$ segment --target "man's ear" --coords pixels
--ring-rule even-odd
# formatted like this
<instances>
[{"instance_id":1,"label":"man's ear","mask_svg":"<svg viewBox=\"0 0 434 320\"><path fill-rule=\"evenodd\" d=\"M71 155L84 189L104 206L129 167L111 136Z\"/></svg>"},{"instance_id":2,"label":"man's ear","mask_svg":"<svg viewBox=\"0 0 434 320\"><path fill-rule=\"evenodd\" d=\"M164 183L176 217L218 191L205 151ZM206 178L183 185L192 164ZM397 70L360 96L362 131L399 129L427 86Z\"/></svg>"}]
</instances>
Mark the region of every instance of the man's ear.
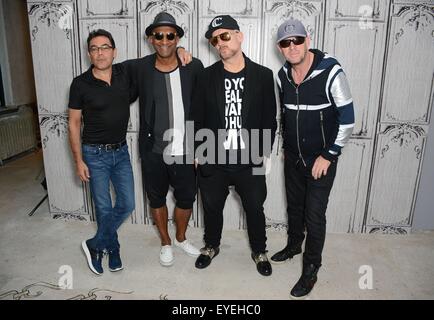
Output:
<instances>
[{"instance_id":1,"label":"man's ear","mask_svg":"<svg viewBox=\"0 0 434 320\"><path fill-rule=\"evenodd\" d=\"M114 57L113 61L117 56L117 48L114 48L113 57Z\"/></svg>"},{"instance_id":2,"label":"man's ear","mask_svg":"<svg viewBox=\"0 0 434 320\"><path fill-rule=\"evenodd\" d=\"M244 35L243 32L239 31L241 32L238 32L238 34L240 38L239 38L242 43L244 39Z\"/></svg>"},{"instance_id":3,"label":"man's ear","mask_svg":"<svg viewBox=\"0 0 434 320\"><path fill-rule=\"evenodd\" d=\"M283 51L279 44L276 45L276 46L280 53L283 55Z\"/></svg>"}]
</instances>

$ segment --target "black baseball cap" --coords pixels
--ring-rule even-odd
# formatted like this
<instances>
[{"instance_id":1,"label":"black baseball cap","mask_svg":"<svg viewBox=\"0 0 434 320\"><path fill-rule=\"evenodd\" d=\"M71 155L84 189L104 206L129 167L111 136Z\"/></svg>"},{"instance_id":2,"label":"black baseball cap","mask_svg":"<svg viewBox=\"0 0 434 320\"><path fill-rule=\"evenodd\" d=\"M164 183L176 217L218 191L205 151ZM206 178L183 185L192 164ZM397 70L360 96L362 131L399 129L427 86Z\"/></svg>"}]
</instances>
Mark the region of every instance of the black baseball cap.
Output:
<instances>
[{"instance_id":1,"label":"black baseball cap","mask_svg":"<svg viewBox=\"0 0 434 320\"><path fill-rule=\"evenodd\" d=\"M208 39L212 38L211 37L213 32L218 29L219 29L240 30L239 26L236 20L229 15L222 15L215 17L209 24L207 32L206 31L205 36Z\"/></svg>"}]
</instances>

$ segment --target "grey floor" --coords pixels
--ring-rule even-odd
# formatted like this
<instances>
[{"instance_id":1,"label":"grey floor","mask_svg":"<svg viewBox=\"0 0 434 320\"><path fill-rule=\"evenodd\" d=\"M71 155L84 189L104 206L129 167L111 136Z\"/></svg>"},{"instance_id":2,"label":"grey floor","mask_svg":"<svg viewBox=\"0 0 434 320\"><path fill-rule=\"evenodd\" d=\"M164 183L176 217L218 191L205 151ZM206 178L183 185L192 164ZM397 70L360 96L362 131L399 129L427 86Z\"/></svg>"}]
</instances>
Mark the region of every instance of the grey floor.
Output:
<instances>
[{"instance_id":1,"label":"grey floor","mask_svg":"<svg viewBox=\"0 0 434 320\"><path fill-rule=\"evenodd\" d=\"M218 300L222 299L289 300L289 291L298 279L301 269L301 255L282 265L273 265L273 274L269 277L263 277L258 274L250 257L245 231L224 231L220 253L208 268L200 270L194 268L194 259L175 249L175 264L170 268L159 266L159 241L155 229L150 226L124 224L119 231L125 269L117 273L110 273L107 266L103 276L96 276L88 268L80 246L81 241L90 237L95 231L95 224L86 222L54 220L50 217L47 201L29 218L28 213L45 194L38 175L42 167L42 156L40 152L27 155L0 167L0 300L23 299L141 299L153 300L166 299ZM320 270L318 282L308 299L434 299L434 231L404 235L328 234L323 255L323 266ZM271 254L281 248L285 241L284 232L268 231L268 248ZM189 228L188 236L195 244L201 245L202 229ZM68 289L61 289L66 283L73 286Z\"/></svg>"}]
</instances>

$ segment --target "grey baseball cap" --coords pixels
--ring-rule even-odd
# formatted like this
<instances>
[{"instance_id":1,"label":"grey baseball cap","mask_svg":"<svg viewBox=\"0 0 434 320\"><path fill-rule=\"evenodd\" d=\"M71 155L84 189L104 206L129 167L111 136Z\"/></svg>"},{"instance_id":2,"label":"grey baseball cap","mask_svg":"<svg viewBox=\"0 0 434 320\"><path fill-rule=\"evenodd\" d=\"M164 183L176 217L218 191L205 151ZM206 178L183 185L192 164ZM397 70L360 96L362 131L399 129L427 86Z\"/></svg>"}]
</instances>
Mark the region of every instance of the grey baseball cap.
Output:
<instances>
[{"instance_id":1,"label":"grey baseball cap","mask_svg":"<svg viewBox=\"0 0 434 320\"><path fill-rule=\"evenodd\" d=\"M305 28L301 21L300 21L296 19L288 19L279 26L277 33L277 41L275 42L279 43L280 41L290 37L298 36L303 37L307 37L307 33Z\"/></svg>"}]
</instances>

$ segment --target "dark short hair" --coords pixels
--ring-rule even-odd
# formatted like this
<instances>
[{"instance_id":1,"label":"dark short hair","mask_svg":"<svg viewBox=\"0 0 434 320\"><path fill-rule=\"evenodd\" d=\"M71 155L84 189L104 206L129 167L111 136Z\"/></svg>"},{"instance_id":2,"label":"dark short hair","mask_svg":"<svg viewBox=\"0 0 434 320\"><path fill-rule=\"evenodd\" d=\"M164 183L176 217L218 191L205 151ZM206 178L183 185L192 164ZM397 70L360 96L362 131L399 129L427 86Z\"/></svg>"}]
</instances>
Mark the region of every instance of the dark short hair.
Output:
<instances>
[{"instance_id":1,"label":"dark short hair","mask_svg":"<svg viewBox=\"0 0 434 320\"><path fill-rule=\"evenodd\" d=\"M101 36L107 37L109 40L113 48L116 48L115 43L115 42L111 33L103 29L98 29L89 33L89 35L87 39L87 43L88 49L89 50L91 40L96 37Z\"/></svg>"}]
</instances>

